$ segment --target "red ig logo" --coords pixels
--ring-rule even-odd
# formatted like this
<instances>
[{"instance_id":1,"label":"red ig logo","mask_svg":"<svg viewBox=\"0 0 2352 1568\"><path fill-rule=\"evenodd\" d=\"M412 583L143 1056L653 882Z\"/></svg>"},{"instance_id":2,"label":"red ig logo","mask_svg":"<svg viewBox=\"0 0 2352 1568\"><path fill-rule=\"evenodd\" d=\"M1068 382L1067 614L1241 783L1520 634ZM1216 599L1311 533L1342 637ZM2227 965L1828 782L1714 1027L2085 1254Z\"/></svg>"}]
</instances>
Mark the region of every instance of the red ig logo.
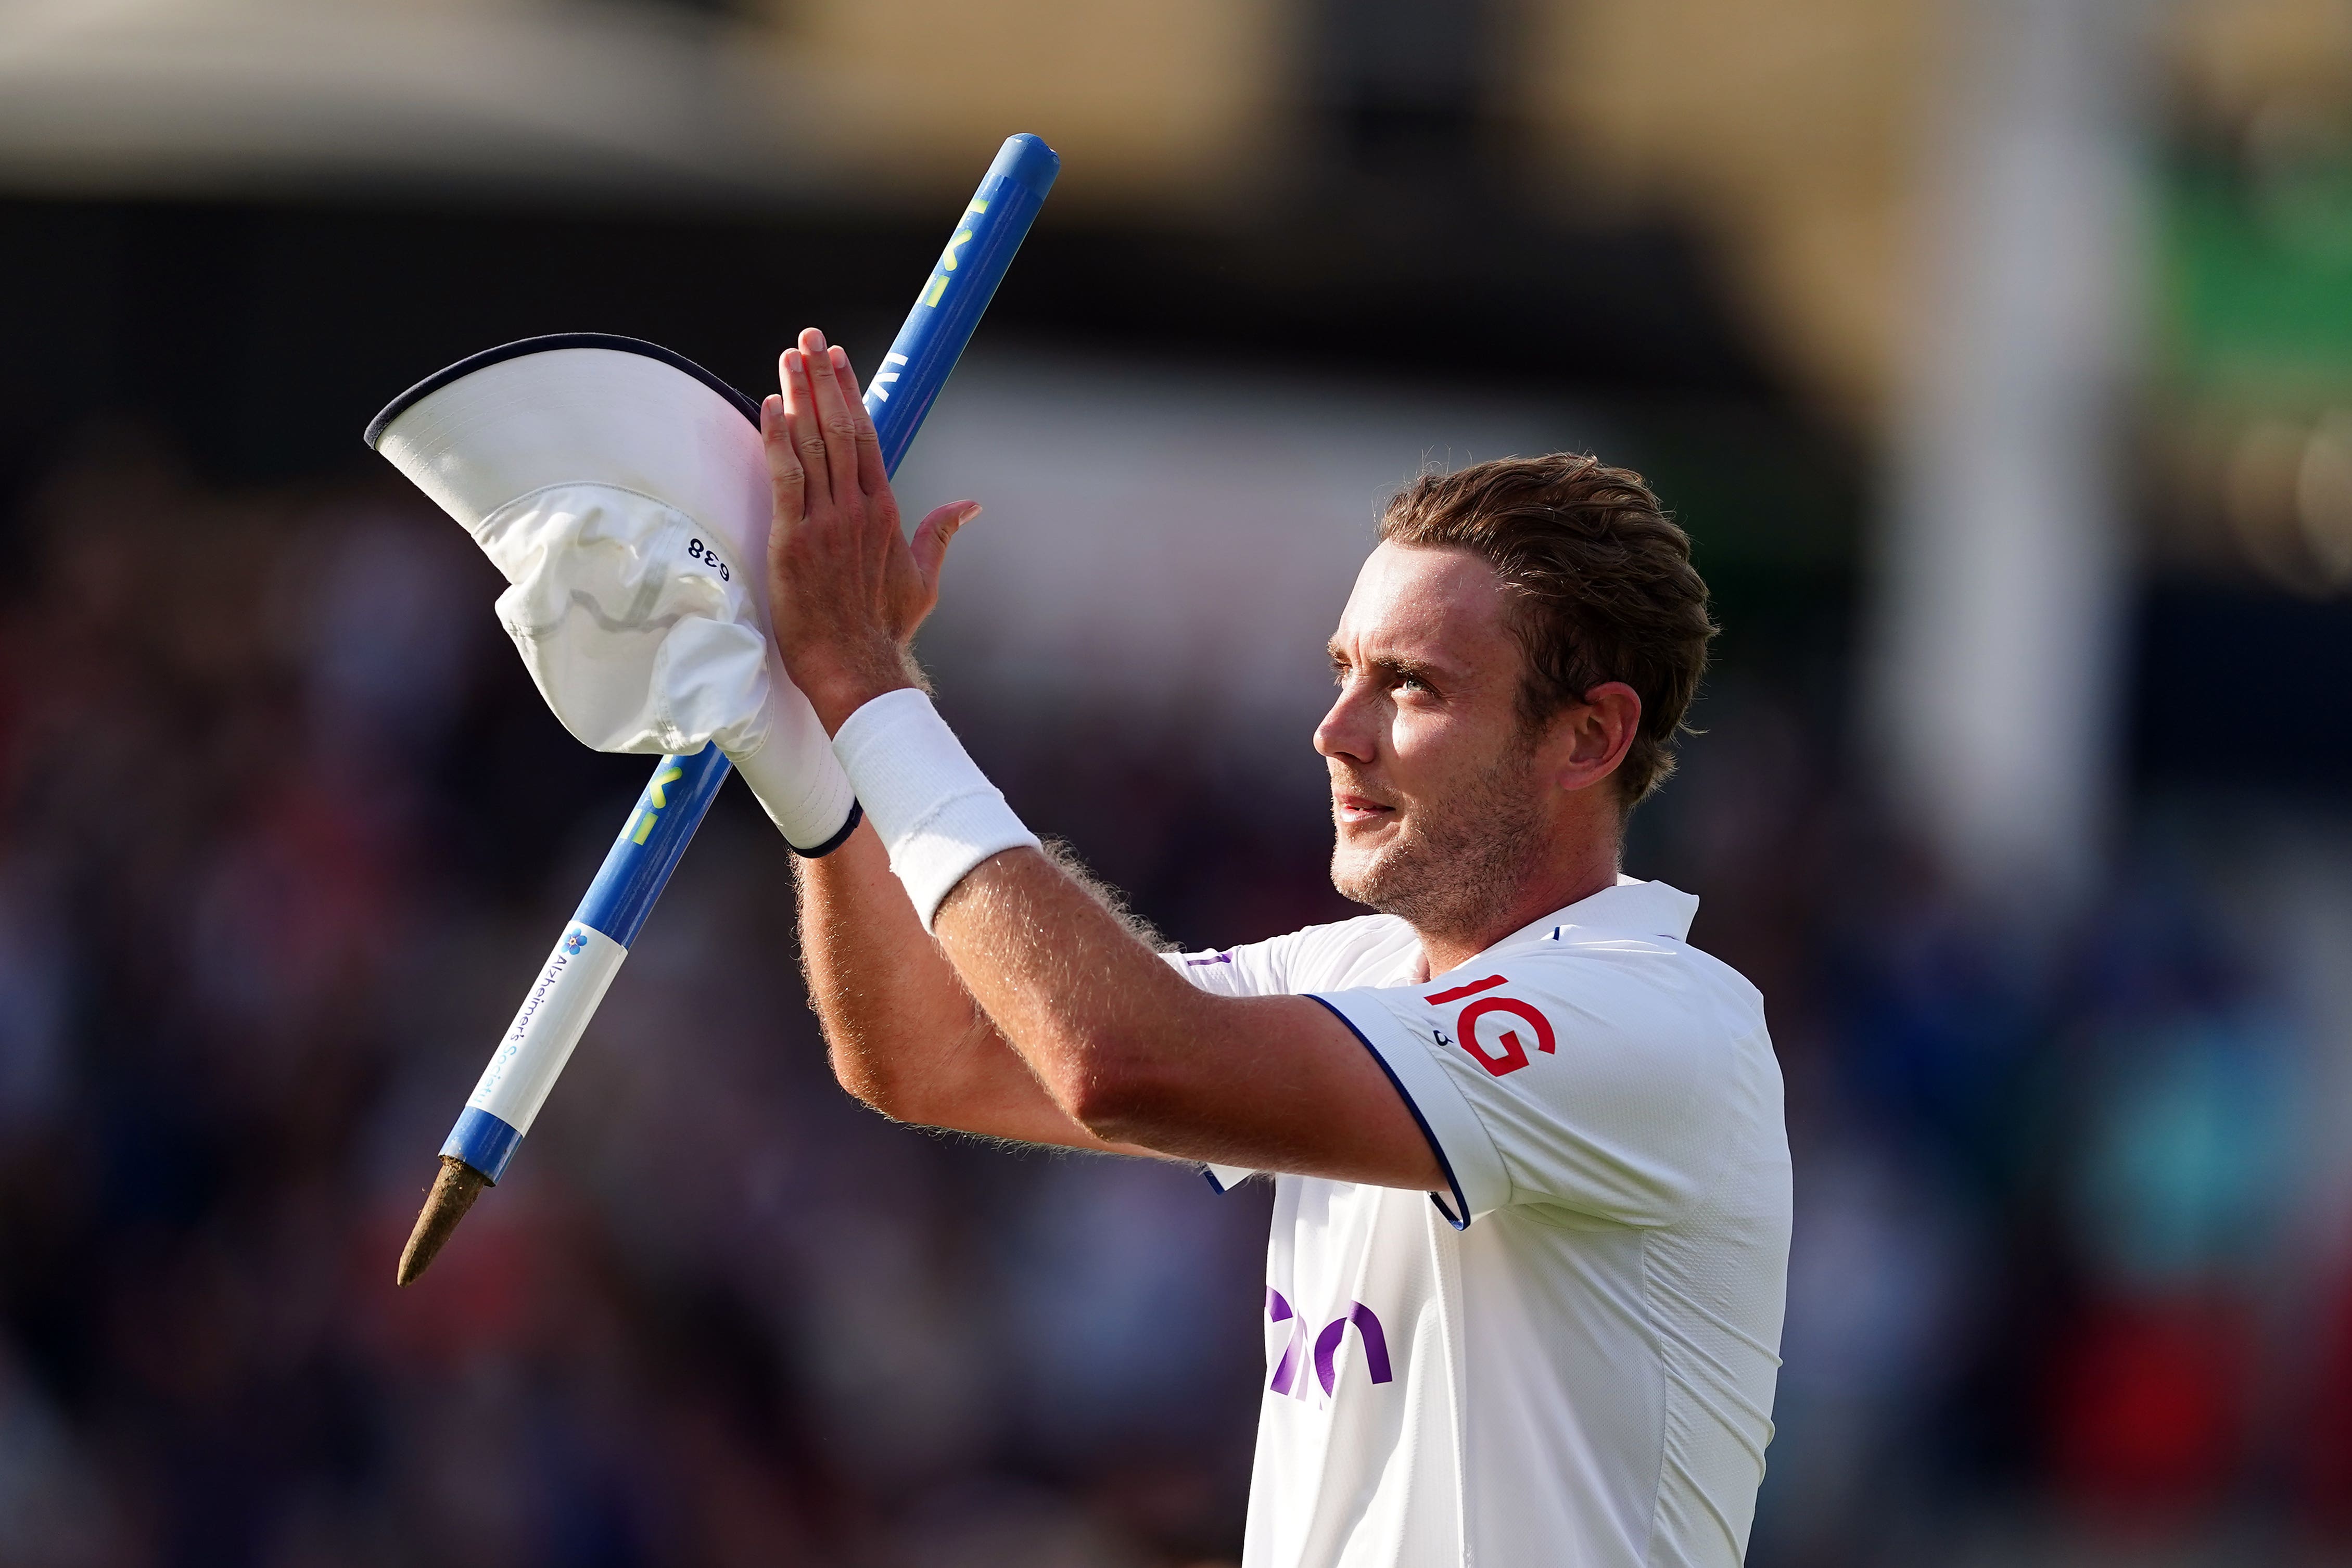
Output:
<instances>
[{"instance_id":1,"label":"red ig logo","mask_svg":"<svg viewBox=\"0 0 2352 1568\"><path fill-rule=\"evenodd\" d=\"M1500 1077L1529 1065L1526 1040L1517 1028L1505 1025L1495 1043L1499 1048L1491 1053L1482 1045L1477 1031L1478 1021L1493 1014L1507 1014L1532 1029L1536 1049L1548 1054L1555 1051L1556 1040L1549 1021L1535 1007L1520 999L1488 995L1464 1007L1457 1019L1456 1031L1459 1044L1493 1076ZM1507 983L1504 977L1496 975L1426 997L1427 1003L1440 1005L1473 997Z\"/></svg>"}]
</instances>

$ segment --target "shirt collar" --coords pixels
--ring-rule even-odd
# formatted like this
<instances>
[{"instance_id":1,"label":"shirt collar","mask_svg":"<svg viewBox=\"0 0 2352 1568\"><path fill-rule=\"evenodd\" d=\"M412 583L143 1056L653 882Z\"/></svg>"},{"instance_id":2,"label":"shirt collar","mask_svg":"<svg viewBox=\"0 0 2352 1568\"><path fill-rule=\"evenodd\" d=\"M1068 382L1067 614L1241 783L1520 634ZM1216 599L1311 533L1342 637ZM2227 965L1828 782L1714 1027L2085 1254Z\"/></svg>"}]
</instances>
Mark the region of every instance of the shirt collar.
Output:
<instances>
[{"instance_id":1,"label":"shirt collar","mask_svg":"<svg viewBox=\"0 0 2352 1568\"><path fill-rule=\"evenodd\" d=\"M1559 931L1572 927L1636 936L1654 936L1685 941L1700 899L1661 882L1638 879L1620 873L1615 884L1546 915L1494 945L1490 951L1528 939L1549 939Z\"/></svg>"}]
</instances>

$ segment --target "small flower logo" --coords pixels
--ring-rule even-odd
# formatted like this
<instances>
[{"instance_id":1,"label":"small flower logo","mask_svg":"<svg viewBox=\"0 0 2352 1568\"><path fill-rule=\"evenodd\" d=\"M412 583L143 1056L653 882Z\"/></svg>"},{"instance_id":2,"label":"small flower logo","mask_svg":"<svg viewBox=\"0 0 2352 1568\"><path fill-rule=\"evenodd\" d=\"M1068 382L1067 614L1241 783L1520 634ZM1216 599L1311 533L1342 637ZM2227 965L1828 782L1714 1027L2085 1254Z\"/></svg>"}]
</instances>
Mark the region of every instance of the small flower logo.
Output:
<instances>
[{"instance_id":1,"label":"small flower logo","mask_svg":"<svg viewBox=\"0 0 2352 1568\"><path fill-rule=\"evenodd\" d=\"M584 930L575 927L570 934L562 945L563 952L575 956L584 950L587 945L587 939Z\"/></svg>"}]
</instances>

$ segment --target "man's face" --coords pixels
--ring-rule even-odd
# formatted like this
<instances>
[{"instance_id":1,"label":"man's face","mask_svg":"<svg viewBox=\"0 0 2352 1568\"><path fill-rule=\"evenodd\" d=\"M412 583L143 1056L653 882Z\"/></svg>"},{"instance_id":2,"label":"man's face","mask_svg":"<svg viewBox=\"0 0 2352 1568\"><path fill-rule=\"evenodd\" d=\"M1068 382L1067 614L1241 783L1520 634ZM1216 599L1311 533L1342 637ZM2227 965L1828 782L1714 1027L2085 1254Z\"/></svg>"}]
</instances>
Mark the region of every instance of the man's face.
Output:
<instances>
[{"instance_id":1,"label":"man's face","mask_svg":"<svg viewBox=\"0 0 2352 1568\"><path fill-rule=\"evenodd\" d=\"M1525 655L1507 625L1505 588L1494 570L1470 550L1381 544L1365 563L1329 647L1339 694L1314 736L1329 770L1336 834L1331 877L1344 896L1405 918L1424 932L1463 928L1512 893L1546 831L1548 786L1517 710Z\"/></svg>"}]
</instances>

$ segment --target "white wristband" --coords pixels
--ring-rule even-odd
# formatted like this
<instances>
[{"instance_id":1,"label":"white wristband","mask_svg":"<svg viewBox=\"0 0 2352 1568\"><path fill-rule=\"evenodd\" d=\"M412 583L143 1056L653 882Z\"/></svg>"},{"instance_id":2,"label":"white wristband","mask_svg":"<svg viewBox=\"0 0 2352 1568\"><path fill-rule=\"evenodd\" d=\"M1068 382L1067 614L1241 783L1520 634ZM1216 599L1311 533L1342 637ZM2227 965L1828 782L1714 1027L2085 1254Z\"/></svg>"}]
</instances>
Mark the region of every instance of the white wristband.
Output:
<instances>
[{"instance_id":1,"label":"white wristband","mask_svg":"<svg viewBox=\"0 0 2352 1568\"><path fill-rule=\"evenodd\" d=\"M923 692L908 687L882 695L859 707L834 736L833 747L860 804L888 852L892 869L902 882L927 931L940 904L961 880L984 860L1009 848L1041 846L977 767Z\"/></svg>"}]
</instances>

